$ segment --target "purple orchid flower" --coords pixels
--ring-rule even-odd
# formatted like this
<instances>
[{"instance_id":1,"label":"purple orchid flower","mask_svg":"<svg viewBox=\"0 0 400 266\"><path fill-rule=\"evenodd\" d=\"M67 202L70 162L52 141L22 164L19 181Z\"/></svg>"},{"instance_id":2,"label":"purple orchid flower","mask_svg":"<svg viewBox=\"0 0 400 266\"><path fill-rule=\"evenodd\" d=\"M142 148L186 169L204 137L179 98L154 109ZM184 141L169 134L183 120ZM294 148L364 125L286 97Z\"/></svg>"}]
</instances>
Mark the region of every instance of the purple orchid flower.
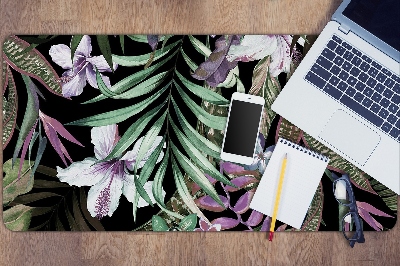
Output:
<instances>
[{"instance_id":1,"label":"purple orchid flower","mask_svg":"<svg viewBox=\"0 0 400 266\"><path fill-rule=\"evenodd\" d=\"M213 87L217 87L220 83L224 82L228 75L230 70L234 69L238 62L230 62L226 59L226 55L231 45L239 44L240 40L240 35L232 35L230 36L223 36L219 38L215 41L215 49L210 55L206 61L200 64L200 65L195 71L192 75L195 79L201 80L205 80L209 86Z\"/></svg>"},{"instance_id":2,"label":"purple orchid flower","mask_svg":"<svg viewBox=\"0 0 400 266\"><path fill-rule=\"evenodd\" d=\"M71 49L67 45L61 44L50 46L49 54L54 62L66 70L62 75L60 80L62 84L62 93L64 97L79 96L82 92L84 87L86 86L87 82L94 88L98 88L96 78L95 66L99 72L112 72L103 55L99 56L91 56L92 49L90 36L84 34L76 50L72 61L71 58ZM103 80L107 87L111 87L109 77L101 75ZM117 67L117 64L113 64L114 71Z\"/></svg>"},{"instance_id":3,"label":"purple orchid flower","mask_svg":"<svg viewBox=\"0 0 400 266\"><path fill-rule=\"evenodd\" d=\"M107 126L95 127L91 130L91 137L94 148L95 158L91 157L87 158L80 162L75 162L65 169L57 167L57 177L63 182L80 187L83 186L91 186L88 195L87 207L91 215L100 219L107 215L111 217L113 213L118 207L121 194L124 194L128 201L133 202L136 194L136 187L134 181L134 175L129 174L128 169L132 169L136 163L137 155L143 139L143 137L136 142L132 150L126 153L122 158L99 162L108 156L120 139L118 132L117 124ZM138 164L138 168L141 168L162 140L162 137L158 136L143 158ZM152 180L145 183L144 188L153 203L155 202L152 192ZM140 197L137 208L146 206L149 204ZM165 153L161 152L156 162L160 162ZM166 196L164 190L162 195Z\"/></svg>"}]
</instances>

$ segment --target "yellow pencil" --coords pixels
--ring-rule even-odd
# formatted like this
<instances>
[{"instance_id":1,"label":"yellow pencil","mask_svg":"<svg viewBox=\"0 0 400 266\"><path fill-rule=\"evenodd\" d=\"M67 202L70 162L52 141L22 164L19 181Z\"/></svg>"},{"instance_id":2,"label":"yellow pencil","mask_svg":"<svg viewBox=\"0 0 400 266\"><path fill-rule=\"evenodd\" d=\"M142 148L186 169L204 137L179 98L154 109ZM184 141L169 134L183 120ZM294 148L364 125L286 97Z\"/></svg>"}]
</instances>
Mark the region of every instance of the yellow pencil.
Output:
<instances>
[{"instance_id":1,"label":"yellow pencil","mask_svg":"<svg viewBox=\"0 0 400 266\"><path fill-rule=\"evenodd\" d=\"M285 154L285 156L282 162L282 165L280 175L277 192L275 200L275 203L272 218L271 224L270 226L269 241L272 241L277 216L280 199L281 192L284 179L285 172L286 168L287 160L287 154Z\"/></svg>"}]
</instances>

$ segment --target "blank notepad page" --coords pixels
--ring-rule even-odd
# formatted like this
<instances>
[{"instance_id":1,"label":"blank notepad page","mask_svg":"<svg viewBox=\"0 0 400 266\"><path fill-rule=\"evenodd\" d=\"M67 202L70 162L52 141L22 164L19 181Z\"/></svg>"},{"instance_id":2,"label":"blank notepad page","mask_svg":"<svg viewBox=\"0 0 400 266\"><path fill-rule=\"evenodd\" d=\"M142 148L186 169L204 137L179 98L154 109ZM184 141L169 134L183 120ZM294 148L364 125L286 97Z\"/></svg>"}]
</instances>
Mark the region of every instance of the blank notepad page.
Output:
<instances>
[{"instance_id":1,"label":"blank notepad page","mask_svg":"<svg viewBox=\"0 0 400 266\"><path fill-rule=\"evenodd\" d=\"M280 138L277 143L269 162L250 205L251 208L272 217L283 158L287 153L287 162L278 211L277 220L287 224L295 228L300 229L308 209L311 202L328 163L328 158L284 139Z\"/></svg>"}]
</instances>

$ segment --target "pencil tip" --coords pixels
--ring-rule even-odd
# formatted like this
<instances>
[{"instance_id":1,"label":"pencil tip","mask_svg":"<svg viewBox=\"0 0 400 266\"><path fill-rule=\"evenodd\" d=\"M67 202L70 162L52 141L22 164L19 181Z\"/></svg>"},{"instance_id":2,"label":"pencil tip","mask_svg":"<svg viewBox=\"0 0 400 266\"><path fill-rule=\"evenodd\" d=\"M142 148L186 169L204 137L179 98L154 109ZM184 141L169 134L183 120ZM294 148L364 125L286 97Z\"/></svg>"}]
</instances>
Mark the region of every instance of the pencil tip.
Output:
<instances>
[{"instance_id":1,"label":"pencil tip","mask_svg":"<svg viewBox=\"0 0 400 266\"><path fill-rule=\"evenodd\" d=\"M285 157L283 158L287 159L287 153L285 153Z\"/></svg>"}]
</instances>

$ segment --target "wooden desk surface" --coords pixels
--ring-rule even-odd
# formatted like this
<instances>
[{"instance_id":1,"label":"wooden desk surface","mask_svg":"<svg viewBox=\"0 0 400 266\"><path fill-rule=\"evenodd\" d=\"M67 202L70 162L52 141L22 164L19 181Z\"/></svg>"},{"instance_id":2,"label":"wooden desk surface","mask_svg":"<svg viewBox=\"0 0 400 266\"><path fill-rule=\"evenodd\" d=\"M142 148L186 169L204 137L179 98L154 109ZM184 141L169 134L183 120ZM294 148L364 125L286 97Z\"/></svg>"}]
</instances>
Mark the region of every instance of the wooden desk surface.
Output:
<instances>
[{"instance_id":1,"label":"wooden desk surface","mask_svg":"<svg viewBox=\"0 0 400 266\"><path fill-rule=\"evenodd\" d=\"M389 265L398 265L400 257L400 228L398 224L389 232L365 232L366 243L350 248L340 232L324 233L285 233L277 234L272 243L267 241L267 235L262 233L231 232L211 233L149 233L143 232L125 233L11 233L0 223L0 265L123 265L127 264L144 265ZM193 33L202 34L251 33L255 34L268 33L319 33L341 1L337 0L265 0L261 1L249 0L201 0L175 0L135 1L123 0L119 1L101 0L82 3L78 0L57 1L53 0L22 1L16 0L0 0L0 29L1 41L7 34L54 34L95 33L110 34L133 33Z\"/></svg>"}]
</instances>

